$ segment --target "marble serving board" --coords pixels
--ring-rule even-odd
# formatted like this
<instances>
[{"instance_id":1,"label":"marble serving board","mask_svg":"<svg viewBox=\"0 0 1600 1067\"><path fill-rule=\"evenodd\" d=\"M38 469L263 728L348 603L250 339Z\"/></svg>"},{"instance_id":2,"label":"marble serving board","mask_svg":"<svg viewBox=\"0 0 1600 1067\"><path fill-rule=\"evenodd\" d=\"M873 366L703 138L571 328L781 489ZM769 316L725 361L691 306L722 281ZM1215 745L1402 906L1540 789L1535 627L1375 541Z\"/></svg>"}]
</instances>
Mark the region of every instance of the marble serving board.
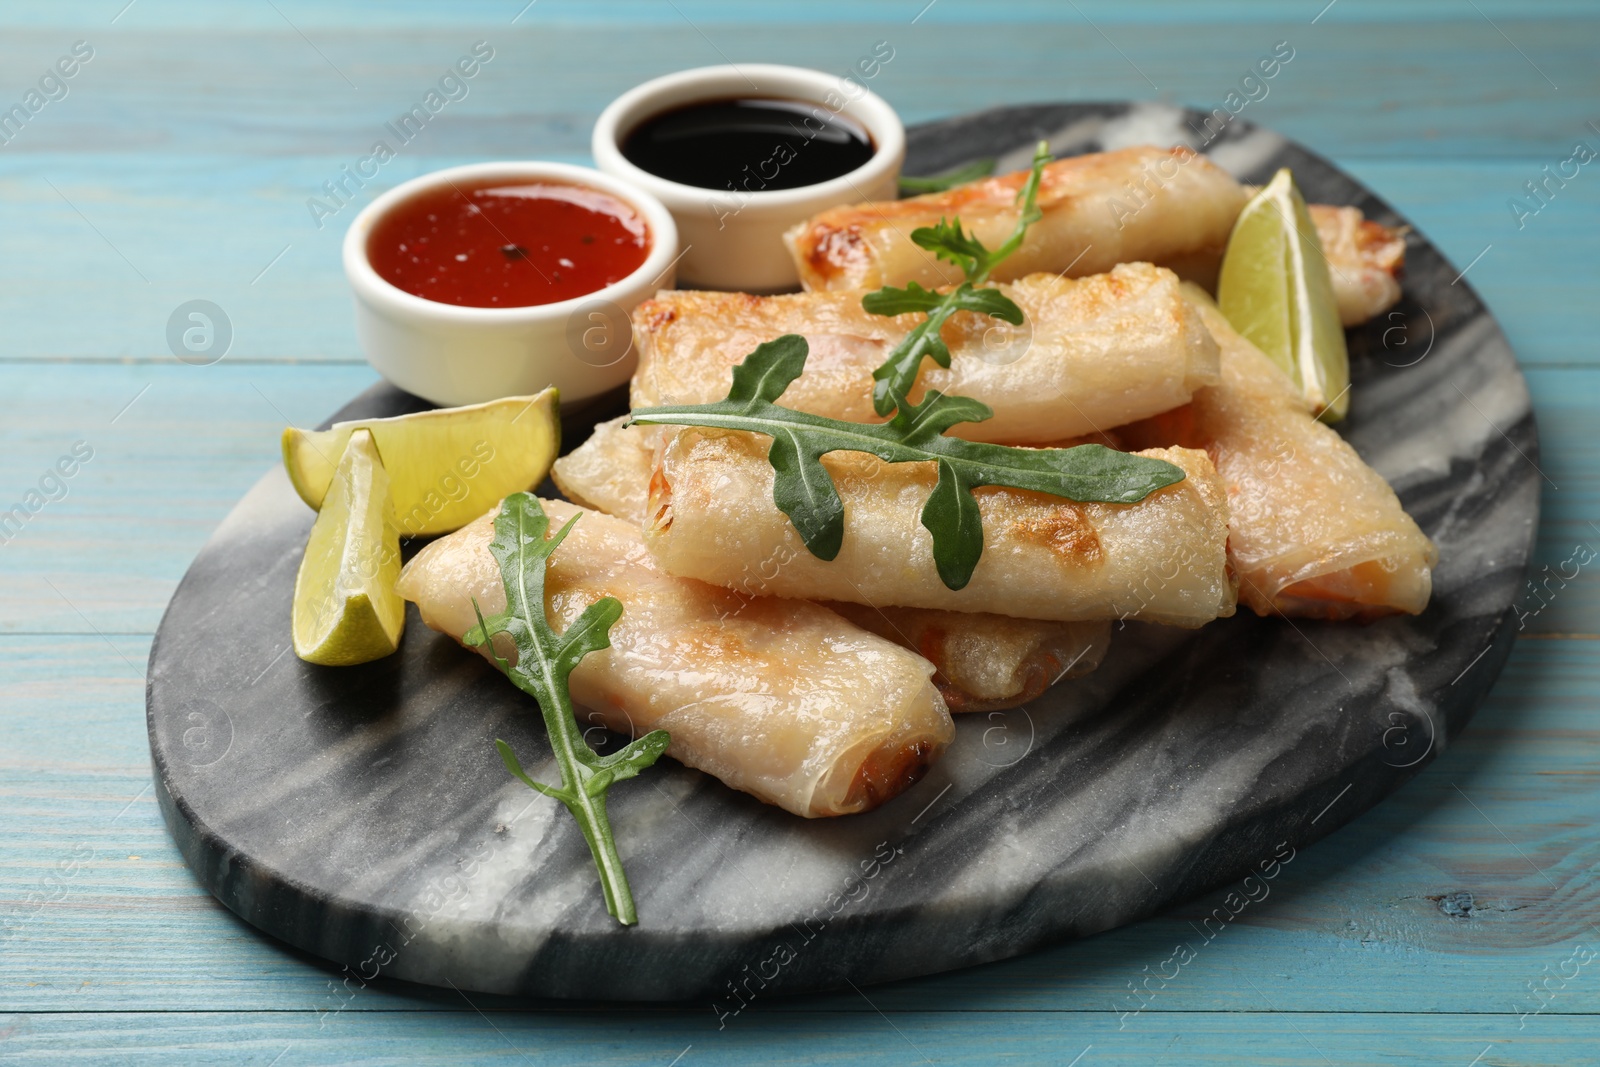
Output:
<instances>
[{"instance_id":1,"label":"marble serving board","mask_svg":"<svg viewBox=\"0 0 1600 1067\"><path fill-rule=\"evenodd\" d=\"M832 820L800 820L668 760L612 792L611 816L638 902L639 925L623 929L606 914L586 847L568 814L508 776L491 743L505 737L534 771L549 753L535 706L479 658L422 626L413 609L399 654L358 669L308 666L288 651L291 590L312 517L278 469L265 475L215 532L176 591L152 649L146 702L160 807L199 882L261 931L358 972L497 993L646 1000L704 998L730 1012L750 996L874 983L994 960L1134 921L1276 862L1368 809L1450 745L1499 672L1513 642L1512 612L1538 524L1537 437L1527 389L1505 337L1472 291L1421 233L1412 232L1400 307L1351 335L1354 402L1342 432L1391 483L1442 554L1427 613L1363 626L1258 619L1246 611L1193 633L1126 624L1101 668L1015 711L961 718L954 745L921 783L874 813ZM1078 104L996 110L913 129L907 173L933 173L981 156L1020 168L1041 136L1060 154L1185 141L1250 182L1289 164L1310 200L1354 205L1388 225L1405 221L1348 175L1279 136L1236 119L1208 144L1200 115L1160 105ZM425 405L384 385L356 398L337 417L395 414ZM579 442L605 405L569 414L568 443Z\"/></svg>"}]
</instances>

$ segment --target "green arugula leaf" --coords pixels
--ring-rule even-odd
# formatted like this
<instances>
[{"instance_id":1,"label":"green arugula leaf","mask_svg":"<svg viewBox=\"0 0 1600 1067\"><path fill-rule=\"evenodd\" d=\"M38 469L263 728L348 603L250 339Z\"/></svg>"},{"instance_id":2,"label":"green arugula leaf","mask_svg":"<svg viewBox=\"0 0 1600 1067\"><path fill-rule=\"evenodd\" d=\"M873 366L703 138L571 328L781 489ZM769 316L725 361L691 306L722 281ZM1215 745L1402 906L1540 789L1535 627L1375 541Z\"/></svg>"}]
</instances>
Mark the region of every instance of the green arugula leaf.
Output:
<instances>
[{"instance_id":1,"label":"green arugula leaf","mask_svg":"<svg viewBox=\"0 0 1600 1067\"><path fill-rule=\"evenodd\" d=\"M950 365L951 355L942 337L943 326L953 313L963 310L986 315L1020 326L1024 318L1019 306L997 290L977 287L985 283L996 266L1020 247L1030 226L1043 216L1036 201L1043 168L1050 159L1046 143L1038 143L1029 176L1017 196L1023 208L1013 232L1004 244L992 251L964 230L959 219L942 220L935 226L915 229L910 237L916 244L960 268L967 279L946 294L924 288L912 281L905 289L886 287L863 297L863 308L872 314L891 315L922 311L928 317L911 331L874 372L874 410L882 417L904 405L927 357L943 368Z\"/></svg>"},{"instance_id":2,"label":"green arugula leaf","mask_svg":"<svg viewBox=\"0 0 1600 1067\"><path fill-rule=\"evenodd\" d=\"M862 298L862 307L870 313L883 316L896 316L902 314L918 312L932 312L941 306L946 298L945 294L924 288L912 280L904 290L886 286L878 291L865 294Z\"/></svg>"},{"instance_id":3,"label":"green arugula leaf","mask_svg":"<svg viewBox=\"0 0 1600 1067\"><path fill-rule=\"evenodd\" d=\"M935 226L916 228L911 235L912 241L920 247L935 253L936 258L948 261L959 267L969 279L975 278L987 262L991 253L975 236L966 234L959 219L948 220L942 219Z\"/></svg>"},{"instance_id":4,"label":"green arugula leaf","mask_svg":"<svg viewBox=\"0 0 1600 1067\"><path fill-rule=\"evenodd\" d=\"M790 518L809 550L822 560L834 560L841 548L844 532L844 514L843 503L828 473L817 461L818 456L810 451L803 434L795 427L774 426L770 429L773 441L768 453L768 460L774 470L773 498L777 507Z\"/></svg>"},{"instance_id":5,"label":"green arugula leaf","mask_svg":"<svg viewBox=\"0 0 1600 1067\"><path fill-rule=\"evenodd\" d=\"M972 489L988 485L1033 490L1080 502L1132 503L1186 476L1176 465L1095 445L1058 449L1015 448L945 436L951 426L991 418L992 409L972 398L929 392L919 405L903 403L889 422L881 424L850 423L791 409L773 403L803 367L808 348L803 336L786 335L759 346L735 371L735 395L710 404L660 406L632 411L632 422L704 426L756 432L774 440L767 456L775 469L774 503L791 520L810 552L827 561L837 557L843 538L843 505L820 457L834 451L866 452L888 463L937 461L940 481L922 511L922 523L932 536L935 561L943 583L954 590L966 586L982 553L981 519ZM760 383L759 389L741 389L739 381Z\"/></svg>"},{"instance_id":6,"label":"green arugula leaf","mask_svg":"<svg viewBox=\"0 0 1600 1067\"><path fill-rule=\"evenodd\" d=\"M900 176L899 183L902 194L922 194L946 191L950 188L992 175L996 162L995 158L984 158L934 176Z\"/></svg>"},{"instance_id":7,"label":"green arugula leaf","mask_svg":"<svg viewBox=\"0 0 1600 1067\"><path fill-rule=\"evenodd\" d=\"M538 782L526 773L509 745L498 738L495 745L508 771L535 791L561 802L575 817L595 861L608 911L625 925L637 922L637 912L606 813L606 791L615 783L635 776L656 761L671 741L668 733L660 730L649 732L610 756L600 757L588 746L575 716L568 684L570 673L587 654L610 647L609 630L624 611L620 601L607 596L589 605L560 635L550 626L545 611L544 587L548 560L579 518L575 517L549 538L549 521L536 497L524 492L507 496L495 520L490 550L499 565L508 605L505 611L485 619L474 599L478 623L462 639L470 647L488 646L495 662L514 684L537 700L561 775L559 787ZM502 632L510 635L518 652L515 665L495 652L491 639Z\"/></svg>"},{"instance_id":8,"label":"green arugula leaf","mask_svg":"<svg viewBox=\"0 0 1600 1067\"><path fill-rule=\"evenodd\" d=\"M905 289L886 288L863 295L862 304L869 313L889 316L912 312L931 312L966 310L989 315L1017 325L1023 322L1023 313L1016 303L997 289L975 289L966 281L949 293L930 291L912 281Z\"/></svg>"},{"instance_id":9,"label":"green arugula leaf","mask_svg":"<svg viewBox=\"0 0 1600 1067\"><path fill-rule=\"evenodd\" d=\"M960 422L983 422L993 416L993 410L976 398L943 394L937 391L930 391L919 405L909 405L899 410L889 424L903 444L917 446L932 441Z\"/></svg>"},{"instance_id":10,"label":"green arugula leaf","mask_svg":"<svg viewBox=\"0 0 1600 1067\"><path fill-rule=\"evenodd\" d=\"M957 469L950 462L940 461L938 465L938 481L935 489L927 499L920 517L922 525L930 531L936 546L935 563L941 579L948 588L961 589L968 583L982 552L983 538L981 515L970 485L966 483ZM942 542L947 550L941 554L936 548Z\"/></svg>"},{"instance_id":11,"label":"green arugula leaf","mask_svg":"<svg viewBox=\"0 0 1600 1067\"><path fill-rule=\"evenodd\" d=\"M942 336L943 324L957 311L966 310L991 316L1018 326L1023 323L1021 308L997 289L975 289L967 282L944 294L927 290L913 282L904 289L887 288L863 296L862 304L869 313L887 315L926 310L928 314L896 347L890 358L874 370L874 409L880 415L887 415L903 404L921 371L923 358L930 358L941 367L950 367L952 356Z\"/></svg>"},{"instance_id":12,"label":"green arugula leaf","mask_svg":"<svg viewBox=\"0 0 1600 1067\"><path fill-rule=\"evenodd\" d=\"M808 355L808 347L804 339L790 334L758 346L759 359L747 359L734 369L728 400L761 399L775 402L794 380L802 374Z\"/></svg>"}]
</instances>

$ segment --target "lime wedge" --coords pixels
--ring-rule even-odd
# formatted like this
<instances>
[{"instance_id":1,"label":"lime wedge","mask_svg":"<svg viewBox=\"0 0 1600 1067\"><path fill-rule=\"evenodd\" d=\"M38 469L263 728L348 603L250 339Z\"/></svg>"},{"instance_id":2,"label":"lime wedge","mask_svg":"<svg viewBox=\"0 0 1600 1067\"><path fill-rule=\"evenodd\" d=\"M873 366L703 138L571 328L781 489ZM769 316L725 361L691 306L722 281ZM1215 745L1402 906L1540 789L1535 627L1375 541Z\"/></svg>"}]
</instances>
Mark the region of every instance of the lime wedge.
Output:
<instances>
[{"instance_id":1,"label":"lime wedge","mask_svg":"<svg viewBox=\"0 0 1600 1067\"><path fill-rule=\"evenodd\" d=\"M369 431L389 476L389 489L396 522L405 537L454 531L492 508L508 494L531 489L545 478L560 446L557 394L553 387L538 394L388 418L337 423L324 432L285 428L282 439L284 462L294 488L310 507L320 509L334 477L334 469L355 431Z\"/></svg>"},{"instance_id":2,"label":"lime wedge","mask_svg":"<svg viewBox=\"0 0 1600 1067\"><path fill-rule=\"evenodd\" d=\"M1323 422L1336 422L1348 412L1349 372L1347 350L1327 262L1305 204L1289 169L1283 168L1246 204L1232 229L1219 276L1218 305L1231 325L1287 371Z\"/></svg>"},{"instance_id":3,"label":"lime wedge","mask_svg":"<svg viewBox=\"0 0 1600 1067\"><path fill-rule=\"evenodd\" d=\"M400 568L399 534L389 501L390 482L369 431L361 430L350 435L313 526L296 581L293 604L292 633L295 652L304 661L330 666L346 666L369 662L396 651L404 626L404 602L395 590Z\"/></svg>"}]
</instances>

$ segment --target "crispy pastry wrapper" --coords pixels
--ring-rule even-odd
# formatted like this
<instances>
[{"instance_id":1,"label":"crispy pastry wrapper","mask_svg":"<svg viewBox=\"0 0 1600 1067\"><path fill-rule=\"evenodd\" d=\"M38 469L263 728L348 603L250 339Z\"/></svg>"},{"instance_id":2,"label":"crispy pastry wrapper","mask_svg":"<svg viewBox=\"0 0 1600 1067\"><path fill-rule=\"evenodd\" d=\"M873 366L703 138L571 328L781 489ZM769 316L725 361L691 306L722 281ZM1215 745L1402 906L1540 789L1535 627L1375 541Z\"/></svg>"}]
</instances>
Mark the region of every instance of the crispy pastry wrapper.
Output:
<instances>
[{"instance_id":1,"label":"crispy pastry wrapper","mask_svg":"<svg viewBox=\"0 0 1600 1067\"><path fill-rule=\"evenodd\" d=\"M1057 160L1045 166L1036 202L1043 215L1029 230L1021 248L999 266L995 278L1007 281L1033 272L1066 273L1081 277L1108 271L1121 262L1156 262L1207 254L1220 258L1234 221L1249 195L1230 174L1191 149L1142 146ZM911 232L955 217L990 249L1009 238L1021 213L1018 195L1029 172L1019 171L900 201L845 205L828 209L784 235L806 289L871 289L917 281L925 287L959 282L959 269L912 243Z\"/></svg>"},{"instance_id":2,"label":"crispy pastry wrapper","mask_svg":"<svg viewBox=\"0 0 1600 1067\"><path fill-rule=\"evenodd\" d=\"M1040 273L998 287L1024 311L1020 328L971 312L959 312L945 325L944 338L953 356L949 369L927 361L910 398L917 401L929 390L977 398L995 410L994 418L954 426L952 435L996 443L1037 444L1087 434L1186 404L1197 389L1218 381L1217 347L1195 312L1182 298L1176 274L1146 263L1124 263L1103 274L1075 279ZM734 368L759 344L789 332L806 336L810 350L805 371L782 395L783 405L846 421L879 422L872 405L873 371L924 317L918 313L886 318L865 312L860 290L757 297L740 293L665 291L636 308L632 324L641 359L631 394L633 407L714 402L727 396Z\"/></svg>"},{"instance_id":3,"label":"crispy pastry wrapper","mask_svg":"<svg viewBox=\"0 0 1600 1067\"><path fill-rule=\"evenodd\" d=\"M1060 159L1044 167L1038 199L1043 218L1031 227L1020 250L999 265L994 278L1006 282L1036 271L1080 277L1110 271L1116 264L1143 261L1169 267L1185 278L1212 289L1233 223L1254 191L1190 148L1144 146ZM852 204L829 209L788 231L785 238L807 290L875 289L885 285L902 287L912 280L929 287L960 282L959 270L911 242L912 231L956 216L991 249L1009 238L1021 211L1016 198L1028 175L1025 170L899 201ZM1404 231L1367 220L1357 208L1312 204L1309 210L1329 263L1342 321L1347 327L1365 322L1392 307L1401 294L1396 278L1404 261Z\"/></svg>"},{"instance_id":4,"label":"crispy pastry wrapper","mask_svg":"<svg viewBox=\"0 0 1600 1067\"><path fill-rule=\"evenodd\" d=\"M1361 211L1355 207L1312 204L1308 209L1329 267L1342 324L1347 327L1359 325L1390 309L1401 298L1401 287L1397 277L1404 264L1405 231L1392 229L1366 219Z\"/></svg>"},{"instance_id":5,"label":"crispy pastry wrapper","mask_svg":"<svg viewBox=\"0 0 1600 1067\"><path fill-rule=\"evenodd\" d=\"M825 605L863 628L921 654L935 666L934 681L952 712L1001 710L1029 702L1057 681L1086 674L1097 668L1110 642L1110 623L1105 621L1067 623L1017 619L999 615L889 606L875 608L835 601ZM551 474L564 495L578 503L640 525L646 517L650 476L663 446L677 428L639 424L628 426L624 417L597 426L588 441L557 461ZM758 596L765 579L759 574L748 576L743 592Z\"/></svg>"},{"instance_id":6,"label":"crispy pastry wrapper","mask_svg":"<svg viewBox=\"0 0 1600 1067\"><path fill-rule=\"evenodd\" d=\"M864 453L836 452L822 458L844 503L843 547L832 562L811 556L786 516L773 504L773 472L766 458L769 439L748 433L688 427L666 444L652 478L645 541L666 571L737 589L750 573L762 574L766 591L781 596L1000 614L1065 622L1132 618L1192 628L1235 610L1235 585L1226 559L1228 505L1215 469L1202 451L1157 448L1143 453L1182 466L1187 478L1134 504L1080 504L1038 492L989 487L975 490L984 528L984 552L966 588L951 591L940 579L933 558L931 537L920 521L921 508L937 482L933 462L888 464Z\"/></svg>"},{"instance_id":7,"label":"crispy pastry wrapper","mask_svg":"<svg viewBox=\"0 0 1600 1067\"><path fill-rule=\"evenodd\" d=\"M1083 676L1097 669L1111 643L1111 621L1051 622L989 614L887 606L879 608L831 600L825 605L859 626L920 653L936 667L934 680L952 713L983 712L1013 708L1032 701L1061 680Z\"/></svg>"},{"instance_id":8,"label":"crispy pastry wrapper","mask_svg":"<svg viewBox=\"0 0 1600 1067\"><path fill-rule=\"evenodd\" d=\"M1336 619L1422 612L1429 601L1437 549L1404 510L1392 489L1335 430L1317 421L1289 378L1262 352L1236 332L1201 292L1191 294L1222 349L1222 385L1202 391L1190 405L1117 431L1133 445L1173 445L1206 450L1226 486L1231 507L1229 555L1240 581L1240 599L1259 614Z\"/></svg>"},{"instance_id":9,"label":"crispy pastry wrapper","mask_svg":"<svg viewBox=\"0 0 1600 1067\"><path fill-rule=\"evenodd\" d=\"M585 657L569 678L574 702L593 712L590 721L633 736L658 728L671 732L668 754L770 804L809 818L869 811L915 782L953 737L952 723L924 659L811 603L767 597L749 598L693 580L668 576L652 561L635 524L558 501L541 501L555 528L582 514L548 565L546 611L559 630L602 595L617 596L625 610L610 632L611 647ZM399 592L416 603L427 626L459 639L475 624L473 597L486 615L505 609L500 571L488 547L493 535L493 512L424 548L403 570ZM496 644L502 655L515 656L515 649L502 634Z\"/></svg>"}]
</instances>

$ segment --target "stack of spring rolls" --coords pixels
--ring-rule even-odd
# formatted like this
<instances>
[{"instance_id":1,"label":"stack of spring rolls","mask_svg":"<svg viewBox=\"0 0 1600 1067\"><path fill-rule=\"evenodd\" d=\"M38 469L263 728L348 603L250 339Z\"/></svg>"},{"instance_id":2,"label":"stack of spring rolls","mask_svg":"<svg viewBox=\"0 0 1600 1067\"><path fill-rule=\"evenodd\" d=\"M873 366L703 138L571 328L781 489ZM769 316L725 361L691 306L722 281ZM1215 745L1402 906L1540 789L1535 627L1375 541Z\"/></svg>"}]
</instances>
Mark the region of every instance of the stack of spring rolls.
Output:
<instances>
[{"instance_id":1,"label":"stack of spring rolls","mask_svg":"<svg viewBox=\"0 0 1600 1067\"><path fill-rule=\"evenodd\" d=\"M831 562L813 557L775 503L767 437L735 431L607 422L553 469L568 502L544 502L555 523L584 514L550 562L547 611L561 625L606 593L625 605L608 649L587 656L571 677L574 699L618 732L671 731L669 754L767 802L808 818L869 810L914 783L954 736L950 712L1012 708L1099 664L1117 619L1195 628L1245 605L1258 614L1356 620L1425 609L1436 552L1383 480L1310 407L1274 363L1231 328L1196 282L1214 278L1230 229L1250 190L1189 149L1138 148L1053 162L1045 168L1038 201L1043 215L994 277L1024 312L1022 328L961 311L945 325L950 367L925 366L912 400L930 388L983 400L995 417L951 431L971 439L1017 446L1062 446L1090 438L1181 466L1186 478L1133 504L1081 504L1033 491L977 488L984 552L968 585L952 591L939 578L919 511L937 479L932 464L888 464L864 453L833 452L823 459L844 503L844 546ZM921 318L867 315L861 296L884 285L945 285L961 279L910 240L912 230L956 216L992 248L1016 226L1020 173L892 203L854 205L826 211L786 235L807 291L783 296L667 290L636 309L632 407L713 402L727 396L734 368L759 344L789 332L805 336L811 357L780 403L836 419L873 422L872 372ZM426 547L405 569L400 588L429 626L459 638L474 624L473 598L487 614L504 606L488 516ZM1398 299L1404 236L1362 218L1354 208L1312 206L1347 326L1383 312Z\"/></svg>"}]
</instances>

